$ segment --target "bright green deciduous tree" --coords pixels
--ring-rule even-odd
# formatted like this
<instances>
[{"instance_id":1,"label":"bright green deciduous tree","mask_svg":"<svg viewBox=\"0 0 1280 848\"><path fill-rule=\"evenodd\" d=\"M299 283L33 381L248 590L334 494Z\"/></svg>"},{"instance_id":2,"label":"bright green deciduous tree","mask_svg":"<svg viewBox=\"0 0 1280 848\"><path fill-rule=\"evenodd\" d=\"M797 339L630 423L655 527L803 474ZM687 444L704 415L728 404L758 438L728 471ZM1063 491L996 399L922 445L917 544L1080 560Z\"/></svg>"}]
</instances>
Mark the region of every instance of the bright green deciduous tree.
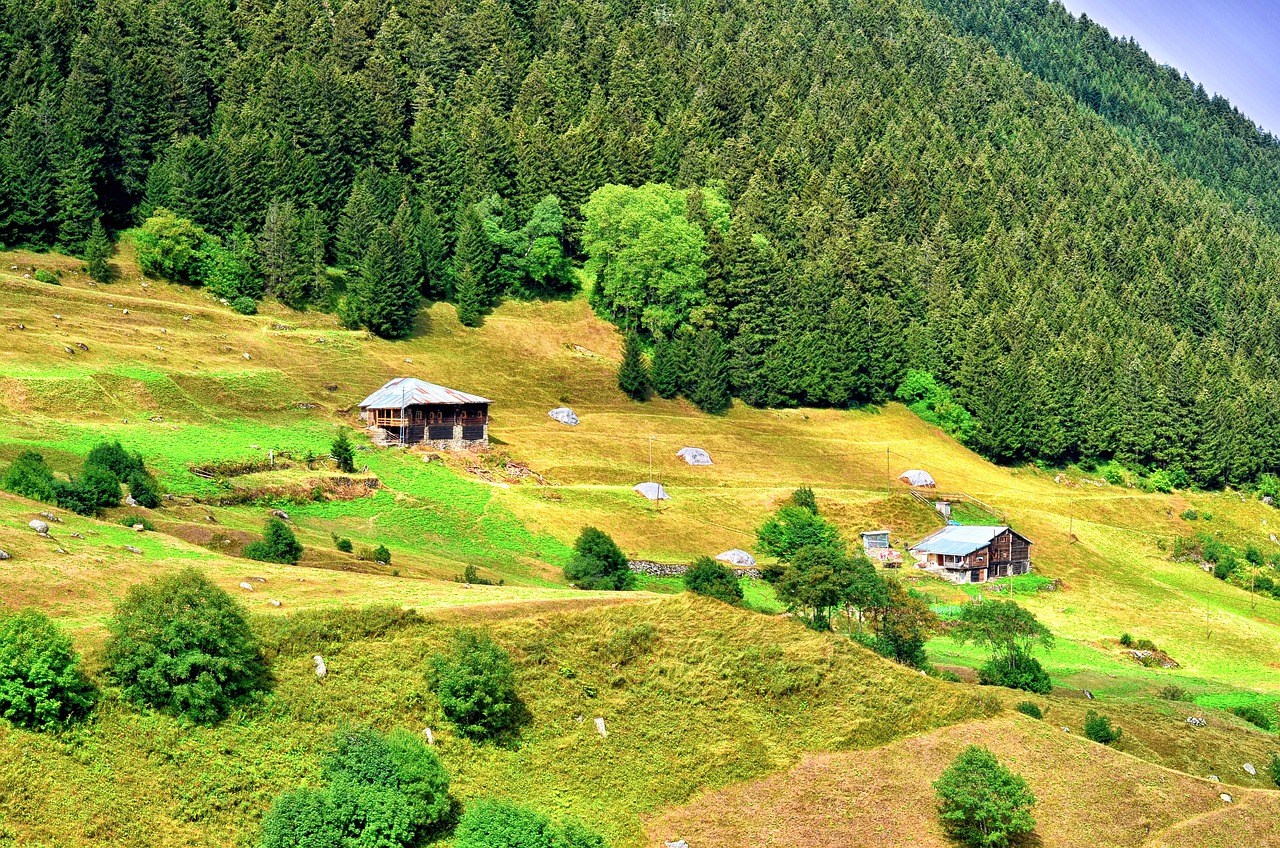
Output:
<instances>
[{"instance_id":1,"label":"bright green deciduous tree","mask_svg":"<svg viewBox=\"0 0 1280 848\"><path fill-rule=\"evenodd\" d=\"M95 701L95 689L80 669L78 656L69 638L41 611L25 609L13 613L0 615L0 716L18 726L34 730L55 728L87 714Z\"/></svg>"},{"instance_id":2,"label":"bright green deciduous tree","mask_svg":"<svg viewBox=\"0 0 1280 848\"><path fill-rule=\"evenodd\" d=\"M1005 768L989 750L971 744L955 759L934 784L939 798L939 814L944 827L952 838L975 848L1002 848L1009 845L1018 837L1033 831L1036 824L1031 812L1036 802L1024 779Z\"/></svg>"},{"instance_id":3,"label":"bright green deciduous tree","mask_svg":"<svg viewBox=\"0 0 1280 848\"><path fill-rule=\"evenodd\" d=\"M455 632L451 651L447 654L437 654L431 659L434 687L445 715L460 732L473 739L486 739L501 735L515 729L521 718L521 706L517 693L513 666L509 654L494 642L486 633L464 629Z\"/></svg>"},{"instance_id":4,"label":"bright green deciduous tree","mask_svg":"<svg viewBox=\"0 0 1280 848\"><path fill-rule=\"evenodd\" d=\"M634 588L635 576L630 570L625 556L611 537L595 527L586 527L581 532L574 545L574 553L564 571L565 577L579 587L585 589L628 590Z\"/></svg>"}]
</instances>

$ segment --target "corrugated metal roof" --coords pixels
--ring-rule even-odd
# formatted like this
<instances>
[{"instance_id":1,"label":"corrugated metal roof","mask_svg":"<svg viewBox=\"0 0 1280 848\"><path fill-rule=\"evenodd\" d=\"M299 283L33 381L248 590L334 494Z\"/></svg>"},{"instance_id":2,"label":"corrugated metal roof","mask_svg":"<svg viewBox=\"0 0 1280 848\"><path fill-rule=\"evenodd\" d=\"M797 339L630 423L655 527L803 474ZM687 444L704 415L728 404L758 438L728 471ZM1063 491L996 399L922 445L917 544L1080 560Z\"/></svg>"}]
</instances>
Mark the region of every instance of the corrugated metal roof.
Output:
<instances>
[{"instance_id":1,"label":"corrugated metal roof","mask_svg":"<svg viewBox=\"0 0 1280 848\"><path fill-rule=\"evenodd\" d=\"M491 403L488 399L414 378L401 377L389 381L359 404L359 408L392 409L401 409L410 405L444 404Z\"/></svg>"},{"instance_id":2,"label":"corrugated metal roof","mask_svg":"<svg viewBox=\"0 0 1280 848\"><path fill-rule=\"evenodd\" d=\"M922 540L910 548L914 552L931 553L947 555L964 556L986 546L997 536L1009 528L1005 526L973 526L949 525Z\"/></svg>"}]
</instances>

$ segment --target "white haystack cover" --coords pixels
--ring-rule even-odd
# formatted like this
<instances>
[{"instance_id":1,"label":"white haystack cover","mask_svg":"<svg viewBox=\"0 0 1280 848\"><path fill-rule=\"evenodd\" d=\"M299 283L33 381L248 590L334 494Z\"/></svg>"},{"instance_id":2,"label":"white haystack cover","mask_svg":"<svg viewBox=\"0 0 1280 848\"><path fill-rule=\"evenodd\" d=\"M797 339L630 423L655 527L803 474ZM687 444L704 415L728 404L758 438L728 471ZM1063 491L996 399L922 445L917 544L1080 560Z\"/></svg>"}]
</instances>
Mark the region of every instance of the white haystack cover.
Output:
<instances>
[{"instance_id":1,"label":"white haystack cover","mask_svg":"<svg viewBox=\"0 0 1280 848\"><path fill-rule=\"evenodd\" d=\"M548 415L555 420L559 422L570 426L574 426L578 424L579 420L575 413L570 409L566 407L561 407L549 411Z\"/></svg>"},{"instance_id":2,"label":"white haystack cover","mask_svg":"<svg viewBox=\"0 0 1280 848\"><path fill-rule=\"evenodd\" d=\"M633 487L633 490L652 501L666 500L671 498L660 484L652 482L644 482Z\"/></svg>"},{"instance_id":3,"label":"white haystack cover","mask_svg":"<svg viewBox=\"0 0 1280 848\"><path fill-rule=\"evenodd\" d=\"M937 484L928 472L921 470L907 470L900 475L898 479L910 486L915 487L934 488Z\"/></svg>"},{"instance_id":4,"label":"white haystack cover","mask_svg":"<svg viewBox=\"0 0 1280 848\"><path fill-rule=\"evenodd\" d=\"M702 448L692 447L685 447L677 452L677 456L682 457L690 466L709 466L713 464L708 452Z\"/></svg>"},{"instance_id":5,"label":"white haystack cover","mask_svg":"<svg viewBox=\"0 0 1280 848\"><path fill-rule=\"evenodd\" d=\"M752 555L740 549L732 549L722 553L715 557L716 560L726 562L736 566L756 566L756 561Z\"/></svg>"}]
</instances>

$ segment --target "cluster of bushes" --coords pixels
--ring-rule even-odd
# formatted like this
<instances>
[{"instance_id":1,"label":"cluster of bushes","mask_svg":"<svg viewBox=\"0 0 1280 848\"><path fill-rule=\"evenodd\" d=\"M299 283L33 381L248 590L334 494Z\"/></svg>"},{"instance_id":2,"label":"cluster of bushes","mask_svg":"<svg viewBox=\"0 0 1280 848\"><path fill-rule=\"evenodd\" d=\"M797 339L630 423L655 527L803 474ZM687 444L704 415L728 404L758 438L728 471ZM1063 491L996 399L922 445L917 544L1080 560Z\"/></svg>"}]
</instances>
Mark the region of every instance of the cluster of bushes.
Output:
<instances>
[{"instance_id":1,"label":"cluster of bushes","mask_svg":"<svg viewBox=\"0 0 1280 848\"><path fill-rule=\"evenodd\" d=\"M454 581L457 582L472 585L486 585L491 586L495 585L500 586L506 584L503 579L494 580L481 576L476 566L472 564L468 564L464 569L463 574L454 576Z\"/></svg>"},{"instance_id":2,"label":"cluster of bushes","mask_svg":"<svg viewBox=\"0 0 1280 848\"><path fill-rule=\"evenodd\" d=\"M950 633L959 643L974 642L991 650L991 658L978 671L979 684L996 685L1043 694L1050 693L1052 686L1048 673L1030 653L1036 645L1050 651L1054 644L1053 634L1031 612L1012 601L986 601L981 603L965 605Z\"/></svg>"},{"instance_id":3,"label":"cluster of bushes","mask_svg":"<svg viewBox=\"0 0 1280 848\"><path fill-rule=\"evenodd\" d=\"M949 388L939 383L931 373L910 368L895 394L895 399L902 403L923 420L941 428L944 432L963 443L970 438L975 425L970 413L954 399Z\"/></svg>"},{"instance_id":4,"label":"cluster of bushes","mask_svg":"<svg viewBox=\"0 0 1280 848\"><path fill-rule=\"evenodd\" d=\"M1125 465L1114 459L1100 465L1093 462L1081 461L1080 469L1087 472L1098 472L1109 484L1131 488L1138 488L1146 492L1169 493L1190 488L1192 484L1190 476L1182 466L1175 463L1166 468L1155 468L1149 469L1137 464Z\"/></svg>"},{"instance_id":5,"label":"cluster of bushes","mask_svg":"<svg viewBox=\"0 0 1280 848\"><path fill-rule=\"evenodd\" d=\"M84 515L93 515L102 510L119 506L121 499L121 483L127 484L131 495L138 505L147 508L157 508L160 502L157 485L139 454L130 454L117 442L103 442L91 449L85 459L80 474L64 480L55 476L42 455L30 450L19 454L9 466L0 482L0 488L21 496L54 504Z\"/></svg>"},{"instance_id":6,"label":"cluster of bushes","mask_svg":"<svg viewBox=\"0 0 1280 848\"><path fill-rule=\"evenodd\" d=\"M794 491L791 498L757 529L757 547L762 553L776 557L778 562L761 569L763 578L773 584L780 601L811 628L822 631L830 630L835 616L844 612L849 637L895 661L921 669L929 668L924 644L937 627L938 619L923 600L910 594L896 580L884 580L861 552L851 555L837 528L822 516L812 490L806 487Z\"/></svg>"},{"instance_id":7,"label":"cluster of bushes","mask_svg":"<svg viewBox=\"0 0 1280 848\"><path fill-rule=\"evenodd\" d=\"M1248 705L1238 705L1231 708L1231 712L1235 715L1263 730L1270 732L1274 729L1273 715L1259 705Z\"/></svg>"},{"instance_id":8,"label":"cluster of bushes","mask_svg":"<svg viewBox=\"0 0 1280 848\"><path fill-rule=\"evenodd\" d=\"M278 796L264 819L260 848L296 848L301 845L322 848L363 845L392 848L411 845L444 822L450 809L449 778L436 756L418 736L400 728L385 735L371 728L339 731L334 738L334 749L324 761L323 776L328 784L320 789L304 788Z\"/></svg>"},{"instance_id":9,"label":"cluster of bushes","mask_svg":"<svg viewBox=\"0 0 1280 848\"><path fill-rule=\"evenodd\" d=\"M1280 600L1280 582L1263 567L1268 567L1272 571L1280 568L1280 553L1276 553L1267 558L1253 545L1247 545L1242 552L1204 532L1188 537L1175 537L1171 557L1175 561L1190 561L1212 564L1214 577L1251 592L1267 595Z\"/></svg>"},{"instance_id":10,"label":"cluster of bushes","mask_svg":"<svg viewBox=\"0 0 1280 848\"><path fill-rule=\"evenodd\" d=\"M683 576L683 583L686 590L702 596L713 598L731 605L741 604L744 596L737 573L731 568L709 557L703 556L693 562Z\"/></svg>"},{"instance_id":11,"label":"cluster of bushes","mask_svg":"<svg viewBox=\"0 0 1280 848\"><path fill-rule=\"evenodd\" d=\"M1043 719L1043 712L1040 707L1033 702L1029 701L1022 701L1017 704L1015 708L1017 711L1032 718L1039 719Z\"/></svg>"},{"instance_id":12,"label":"cluster of bushes","mask_svg":"<svg viewBox=\"0 0 1280 848\"><path fill-rule=\"evenodd\" d=\"M236 311L251 315L256 309L256 300L263 295L262 280L253 272L257 262L256 249L251 239L243 233L232 234L225 241L192 221L164 209L157 209L134 234L138 264L145 274L177 283L205 287L214 295L232 304ZM252 309L241 306L241 299L247 300Z\"/></svg>"},{"instance_id":13,"label":"cluster of bushes","mask_svg":"<svg viewBox=\"0 0 1280 848\"><path fill-rule=\"evenodd\" d=\"M500 800L482 800L469 806L459 821L454 842L455 848L605 848L606 843L599 835L572 821L556 824L542 814Z\"/></svg>"}]
</instances>

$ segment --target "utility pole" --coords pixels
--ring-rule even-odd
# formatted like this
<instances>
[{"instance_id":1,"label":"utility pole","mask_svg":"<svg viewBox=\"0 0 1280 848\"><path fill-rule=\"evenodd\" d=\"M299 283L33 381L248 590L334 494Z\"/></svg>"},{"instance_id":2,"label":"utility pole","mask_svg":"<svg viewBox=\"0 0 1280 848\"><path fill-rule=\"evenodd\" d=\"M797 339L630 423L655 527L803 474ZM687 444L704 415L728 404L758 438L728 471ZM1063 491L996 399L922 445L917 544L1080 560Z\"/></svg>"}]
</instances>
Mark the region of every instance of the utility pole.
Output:
<instances>
[{"instance_id":1,"label":"utility pole","mask_svg":"<svg viewBox=\"0 0 1280 848\"><path fill-rule=\"evenodd\" d=\"M649 438L649 481L653 483L653 444L656 437L652 435Z\"/></svg>"},{"instance_id":2,"label":"utility pole","mask_svg":"<svg viewBox=\"0 0 1280 848\"><path fill-rule=\"evenodd\" d=\"M890 449L886 446L886 499L891 498L890 486L891 488L890 455Z\"/></svg>"}]
</instances>

